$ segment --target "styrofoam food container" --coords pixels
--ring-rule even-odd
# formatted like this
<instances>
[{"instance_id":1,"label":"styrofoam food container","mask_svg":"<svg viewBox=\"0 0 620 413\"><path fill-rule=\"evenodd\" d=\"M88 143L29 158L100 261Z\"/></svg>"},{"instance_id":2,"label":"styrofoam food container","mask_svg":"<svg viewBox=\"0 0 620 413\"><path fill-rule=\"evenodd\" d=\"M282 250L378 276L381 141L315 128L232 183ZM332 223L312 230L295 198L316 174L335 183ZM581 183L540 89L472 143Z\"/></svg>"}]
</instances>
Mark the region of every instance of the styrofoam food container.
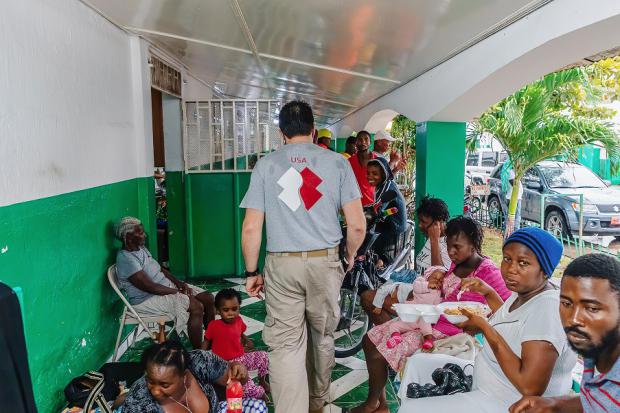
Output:
<instances>
[{"instance_id":1,"label":"styrofoam food container","mask_svg":"<svg viewBox=\"0 0 620 413\"><path fill-rule=\"evenodd\" d=\"M442 313L437 306L425 304L413 304L399 303L393 305L393 309L397 312L402 321L411 322L416 322L421 318L425 321L432 324L437 322Z\"/></svg>"},{"instance_id":2,"label":"styrofoam food container","mask_svg":"<svg viewBox=\"0 0 620 413\"><path fill-rule=\"evenodd\" d=\"M441 312L446 318L450 322L454 324L462 323L468 320L467 316L461 315L453 315L445 314L445 309L467 307L481 308L486 316L490 313L490 308L486 305L482 303L478 302L468 301L463 301L461 302L446 302L442 303L437 306Z\"/></svg>"}]
</instances>

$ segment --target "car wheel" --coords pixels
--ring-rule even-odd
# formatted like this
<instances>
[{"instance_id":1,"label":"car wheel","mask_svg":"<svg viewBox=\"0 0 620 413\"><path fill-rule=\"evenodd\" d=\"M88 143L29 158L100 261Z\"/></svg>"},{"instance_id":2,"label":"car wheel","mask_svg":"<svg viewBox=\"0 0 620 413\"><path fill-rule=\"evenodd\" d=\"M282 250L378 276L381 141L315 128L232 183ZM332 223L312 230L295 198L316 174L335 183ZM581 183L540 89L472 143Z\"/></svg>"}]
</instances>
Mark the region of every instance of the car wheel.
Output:
<instances>
[{"instance_id":1,"label":"car wheel","mask_svg":"<svg viewBox=\"0 0 620 413\"><path fill-rule=\"evenodd\" d=\"M488 214L489 220L494 226L501 227L503 219L503 214L499 198L495 196L490 196L487 202Z\"/></svg>"},{"instance_id":2,"label":"car wheel","mask_svg":"<svg viewBox=\"0 0 620 413\"><path fill-rule=\"evenodd\" d=\"M545 220L545 229L559 239L561 237L565 240L570 239L570 235L567 223L565 217L560 211L554 210L549 212Z\"/></svg>"}]
</instances>

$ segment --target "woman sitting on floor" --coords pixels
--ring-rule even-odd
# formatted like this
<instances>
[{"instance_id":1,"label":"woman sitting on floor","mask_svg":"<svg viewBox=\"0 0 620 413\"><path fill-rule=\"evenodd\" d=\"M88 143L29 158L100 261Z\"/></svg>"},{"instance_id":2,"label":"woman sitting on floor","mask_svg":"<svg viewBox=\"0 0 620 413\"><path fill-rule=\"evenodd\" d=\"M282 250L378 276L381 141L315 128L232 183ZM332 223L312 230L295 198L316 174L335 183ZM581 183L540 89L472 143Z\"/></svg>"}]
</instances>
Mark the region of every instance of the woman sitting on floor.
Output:
<instances>
[{"instance_id":1,"label":"woman sitting on floor","mask_svg":"<svg viewBox=\"0 0 620 413\"><path fill-rule=\"evenodd\" d=\"M442 301L473 301L487 303L487 297L476 291L466 292L458 296L462 283L475 280L481 282L494 292L494 297L500 300L510 297L510 292L506 287L499 270L491 260L481 255L483 232L479 224L471 218L458 217L449 221L446 227L448 250L452 264L442 281L434 285L429 280L429 287L442 290ZM369 374L369 394L366 402L353 412L387 412L385 393L385 386L388 375L388 366L397 371L402 368L406 359L422 347L423 341L419 329L402 333L400 343L392 347L389 342L393 333L392 324L398 323L398 318L372 328L364 338L363 347ZM433 339L440 339L458 334L463 331L450 323L442 316L432 330Z\"/></svg>"},{"instance_id":2,"label":"woman sitting on floor","mask_svg":"<svg viewBox=\"0 0 620 413\"><path fill-rule=\"evenodd\" d=\"M527 228L514 232L506 241L503 248L502 274L508 288L514 292L503 305L490 287L479 280L465 281L462 288L480 293L486 296L494 313L489 320L473 314L467 314L470 319L459 327L480 331L485 337L484 347L477 357L474 365L473 388L472 392L446 396L404 400L400 412L455 411L462 413L506 413L509 407L523 396L530 395L559 396L569 392L572 381L571 373L576 361L576 356L569 347L559 317L559 291L549 280L562 255L562 245L550 234L538 228Z\"/></svg>"},{"instance_id":3,"label":"woman sitting on floor","mask_svg":"<svg viewBox=\"0 0 620 413\"><path fill-rule=\"evenodd\" d=\"M178 333L186 333L195 348L200 348L202 341L202 331L215 316L214 302L213 295L200 288L181 281L176 278L156 261L145 246L146 235L139 219L131 217L125 217L116 225L115 232L116 237L122 242L122 248L118 251L116 259L116 272L120 287L125 291L128 301L139 314L144 316L167 314L173 319Z\"/></svg>"},{"instance_id":4,"label":"woman sitting on floor","mask_svg":"<svg viewBox=\"0 0 620 413\"><path fill-rule=\"evenodd\" d=\"M154 344L145 350L142 357L142 362L146 375L133 384L122 407L122 413L137 413L154 412L177 413L199 412L204 413L222 413L226 411L226 402L218 402L214 385L225 387L229 379L234 379L244 383L249 380L247 370L242 364L235 362L227 362L210 351L198 350L187 352L178 341L167 341L161 344ZM267 408L264 400L249 399L243 398L243 413L267 413Z\"/></svg>"}]
</instances>

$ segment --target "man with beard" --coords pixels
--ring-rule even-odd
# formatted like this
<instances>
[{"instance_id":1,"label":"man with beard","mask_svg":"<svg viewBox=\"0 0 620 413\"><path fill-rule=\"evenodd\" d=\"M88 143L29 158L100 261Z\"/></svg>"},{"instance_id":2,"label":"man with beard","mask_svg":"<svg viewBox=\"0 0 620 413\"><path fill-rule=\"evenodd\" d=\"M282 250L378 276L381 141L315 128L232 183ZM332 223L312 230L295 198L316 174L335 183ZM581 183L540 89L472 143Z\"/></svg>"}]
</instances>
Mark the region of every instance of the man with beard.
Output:
<instances>
[{"instance_id":1,"label":"man with beard","mask_svg":"<svg viewBox=\"0 0 620 413\"><path fill-rule=\"evenodd\" d=\"M580 395L557 398L525 397L510 407L510 413L544 413L559 412L563 413L584 412L588 413L620 411L620 262L614 257L603 254L590 254L578 258L567 266L561 283L560 312L562 323L571 347L584 358L584 368Z\"/></svg>"}]
</instances>

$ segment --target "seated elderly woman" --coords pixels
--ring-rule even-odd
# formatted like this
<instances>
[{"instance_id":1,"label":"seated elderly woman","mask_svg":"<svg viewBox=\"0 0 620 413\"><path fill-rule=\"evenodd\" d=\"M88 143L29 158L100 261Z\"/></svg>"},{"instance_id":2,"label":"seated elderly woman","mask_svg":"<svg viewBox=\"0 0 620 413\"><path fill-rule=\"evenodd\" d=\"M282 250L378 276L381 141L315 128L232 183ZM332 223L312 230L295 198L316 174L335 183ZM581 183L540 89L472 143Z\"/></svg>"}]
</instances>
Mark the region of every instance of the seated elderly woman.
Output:
<instances>
[{"instance_id":1,"label":"seated elderly woman","mask_svg":"<svg viewBox=\"0 0 620 413\"><path fill-rule=\"evenodd\" d=\"M186 332L194 348L199 348L202 342L202 329L214 318L215 312L213 295L199 288L176 279L167 269L161 267L145 246L145 232L139 219L132 217L125 217L116 225L115 232L116 237L122 242L122 248L118 251L116 259L116 271L120 286L125 292L130 303L139 314L149 315L168 314L174 319L178 334Z\"/></svg>"},{"instance_id":2,"label":"seated elderly woman","mask_svg":"<svg viewBox=\"0 0 620 413\"><path fill-rule=\"evenodd\" d=\"M459 327L481 332L485 338L484 347L475 360L473 377L474 383L472 392L446 396L404 400L399 412L450 411L478 413L507 412L510 406L523 396L532 395L557 396L567 394L571 387L571 373L576 361L576 356L569 347L559 317L559 291L549 280L562 255L562 245L550 234L538 228L526 228L513 233L504 243L501 270L507 286L514 293L503 304L490 287L480 280L464 281L462 289L478 292L486 296L493 313L489 320L468 312L469 319ZM427 370L427 366L418 365L420 369ZM416 359L422 362L423 356Z\"/></svg>"},{"instance_id":3,"label":"seated elderly woman","mask_svg":"<svg viewBox=\"0 0 620 413\"><path fill-rule=\"evenodd\" d=\"M209 351L197 350L187 352L178 341L168 341L161 344L157 343L146 349L141 357L146 375L133 384L122 406L122 413L135 413L154 412L177 413L200 412L205 413L226 412L226 401L219 402L215 386L224 387L229 379L235 379L245 384L248 379L247 369L240 363L226 361ZM243 413L267 413L265 401L253 399L243 399Z\"/></svg>"}]
</instances>

